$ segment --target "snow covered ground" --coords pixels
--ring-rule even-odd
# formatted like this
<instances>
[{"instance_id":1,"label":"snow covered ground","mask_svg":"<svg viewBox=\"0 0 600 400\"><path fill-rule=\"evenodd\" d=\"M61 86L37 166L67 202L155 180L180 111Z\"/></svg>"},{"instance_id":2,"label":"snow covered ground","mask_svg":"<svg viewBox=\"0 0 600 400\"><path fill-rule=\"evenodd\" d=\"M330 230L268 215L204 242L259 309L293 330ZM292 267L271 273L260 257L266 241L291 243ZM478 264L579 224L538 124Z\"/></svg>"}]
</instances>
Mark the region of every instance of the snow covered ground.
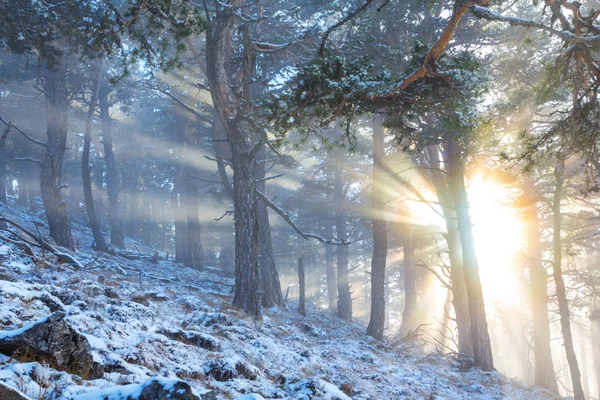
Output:
<instances>
[{"instance_id":1,"label":"snow covered ground","mask_svg":"<svg viewBox=\"0 0 600 400\"><path fill-rule=\"evenodd\" d=\"M230 282L213 268L200 272L162 259L156 266L149 260L131 260L90 251L91 236L84 227L76 225L74 231L81 250L73 254L84 267L81 271L55 261L57 257L46 255L48 261L35 263L18 246L0 242L0 331L16 330L41 319L58 310L66 311L69 323L86 336L94 352L94 358L106 367L102 379L89 379L54 369L42 360L28 360L25 354L19 361L0 354L0 381L27 394L31 399L121 399L141 391L152 377L166 384L180 378L189 383L197 395L212 392L221 399L334 399L554 399L552 395L495 373L483 373L473 369L463 370L453 359L437 354L423 354L404 344L377 343L364 334L365 327L362 323L348 324L341 321L330 311L309 309L306 318L295 313L297 304L288 301L287 308L265 310L262 320L255 320L231 308ZM25 212L0 206L0 214L16 221L35 232L32 217ZM153 250L137 245L142 253L152 254Z\"/></svg>"}]
</instances>

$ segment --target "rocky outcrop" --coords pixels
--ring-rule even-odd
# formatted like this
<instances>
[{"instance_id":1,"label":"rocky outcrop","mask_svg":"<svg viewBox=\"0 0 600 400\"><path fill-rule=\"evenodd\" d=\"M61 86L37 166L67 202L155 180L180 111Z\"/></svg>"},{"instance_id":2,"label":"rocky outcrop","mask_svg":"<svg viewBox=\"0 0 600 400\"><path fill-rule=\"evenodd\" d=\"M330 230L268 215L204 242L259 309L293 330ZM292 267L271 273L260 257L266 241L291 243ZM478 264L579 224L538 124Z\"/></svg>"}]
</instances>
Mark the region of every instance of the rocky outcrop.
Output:
<instances>
[{"instance_id":1,"label":"rocky outcrop","mask_svg":"<svg viewBox=\"0 0 600 400\"><path fill-rule=\"evenodd\" d=\"M189 345L197 346L210 351L220 351L220 345L217 339L209 335L198 332L189 331L185 331L181 329L169 329L163 328L158 330L158 333L162 334L171 339L176 340Z\"/></svg>"},{"instance_id":2,"label":"rocky outcrop","mask_svg":"<svg viewBox=\"0 0 600 400\"><path fill-rule=\"evenodd\" d=\"M74 329L65 319L66 313L59 311L17 330L0 332L0 353L13 357L21 361L44 361L56 369L79 375L84 378L96 379L103 376L103 366L94 360L91 347L86 337Z\"/></svg>"},{"instance_id":3,"label":"rocky outcrop","mask_svg":"<svg viewBox=\"0 0 600 400\"><path fill-rule=\"evenodd\" d=\"M94 391L75 396L73 400L216 400L216 394L212 391L197 391L191 388L189 384L181 380L161 378L153 378L143 383L121 386Z\"/></svg>"},{"instance_id":4,"label":"rocky outcrop","mask_svg":"<svg viewBox=\"0 0 600 400\"><path fill-rule=\"evenodd\" d=\"M17 390L11 387L0 381L0 399L5 400L31 400L29 397L23 394Z\"/></svg>"}]
</instances>

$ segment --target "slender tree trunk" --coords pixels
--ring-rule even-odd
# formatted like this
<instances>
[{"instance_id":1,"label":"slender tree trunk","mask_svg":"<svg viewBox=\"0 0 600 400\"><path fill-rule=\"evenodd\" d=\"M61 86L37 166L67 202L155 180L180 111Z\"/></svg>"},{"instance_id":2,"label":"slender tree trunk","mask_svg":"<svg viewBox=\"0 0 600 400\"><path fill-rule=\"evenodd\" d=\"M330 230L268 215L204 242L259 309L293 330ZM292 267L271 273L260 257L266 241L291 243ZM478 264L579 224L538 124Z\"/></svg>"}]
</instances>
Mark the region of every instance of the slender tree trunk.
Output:
<instances>
[{"instance_id":1,"label":"slender tree trunk","mask_svg":"<svg viewBox=\"0 0 600 400\"><path fill-rule=\"evenodd\" d=\"M106 165L106 180L109 208L109 218L111 233L111 245L121 249L125 248L125 243L122 218L120 210L119 197L122 187L122 179L119 164L114 153L112 131L112 123L109 110L110 109L108 97L110 92L110 87L105 82L100 89L99 103L100 107L100 116L102 124L102 139L104 151L104 157Z\"/></svg>"},{"instance_id":2,"label":"slender tree trunk","mask_svg":"<svg viewBox=\"0 0 600 400\"><path fill-rule=\"evenodd\" d=\"M204 255L201 238L201 228L199 216L199 208L198 189L196 183L190 175L194 175L196 171L195 167L189 164L194 158L194 150L197 146L197 140L195 130L186 123L184 130L184 137L183 164L179 164L183 171L181 198L181 208L183 212L183 219L185 224L183 240L187 242L184 246L183 261L184 265L197 269L202 269L204 265Z\"/></svg>"},{"instance_id":3,"label":"slender tree trunk","mask_svg":"<svg viewBox=\"0 0 600 400\"><path fill-rule=\"evenodd\" d=\"M454 310L456 322L458 339L457 337L458 351L462 357L470 359L474 358L471 334L471 324L464 272L462 260L462 252L460 238L458 230L456 214L454 207L454 202L449 192L448 180L444 173L447 166L447 162L441 162L439 145L430 145L428 148L431 169L431 177L444 217L447 233L445 237L448 249L450 264L450 274L452 289L452 303Z\"/></svg>"},{"instance_id":4,"label":"slender tree trunk","mask_svg":"<svg viewBox=\"0 0 600 400\"><path fill-rule=\"evenodd\" d=\"M108 246L105 240L98 222L92 190L90 154L91 148L91 135L92 127L98 96L100 84L103 72L103 61L96 61L95 74L91 97L89 103L85 129L82 159L81 165L83 184L84 200L90 227L91 228L97 249L104 252L108 251Z\"/></svg>"},{"instance_id":5,"label":"slender tree trunk","mask_svg":"<svg viewBox=\"0 0 600 400\"><path fill-rule=\"evenodd\" d=\"M298 258L298 266L299 288L299 305L298 312L302 315L306 315L306 308L305 279L305 256L303 255Z\"/></svg>"},{"instance_id":6,"label":"slender tree trunk","mask_svg":"<svg viewBox=\"0 0 600 400\"><path fill-rule=\"evenodd\" d=\"M596 384L597 396L600 397L600 310L595 304L592 306L592 310L590 314L591 336L592 351L592 355L594 367L594 373Z\"/></svg>"},{"instance_id":7,"label":"slender tree trunk","mask_svg":"<svg viewBox=\"0 0 600 400\"><path fill-rule=\"evenodd\" d=\"M385 203L383 196L383 187L384 183L382 179L384 171L381 167L384 155L384 135L381 117L376 117L373 122L373 158L372 199L371 199L373 211L375 215L372 222L373 226L373 253L371 263L371 308L370 319L367 331L368 334L379 340L383 339L383 334L385 326L386 309L385 294L386 261L387 257L387 237L386 220L384 216Z\"/></svg>"},{"instance_id":8,"label":"slender tree trunk","mask_svg":"<svg viewBox=\"0 0 600 400\"><path fill-rule=\"evenodd\" d=\"M526 178L523 188L523 198L524 214L526 225L528 265L529 269L530 283L529 294L531 311L533 319L532 323L535 371L535 384L557 394L558 389L551 351L548 309L547 274L542 261L542 249L540 236L538 211L534 185L530 178Z\"/></svg>"},{"instance_id":9,"label":"slender tree trunk","mask_svg":"<svg viewBox=\"0 0 600 400\"><path fill-rule=\"evenodd\" d=\"M27 176L26 169L24 165L19 165L18 172L18 197L16 203L20 206L24 206L22 207L28 206L29 202L29 197L28 197L30 189L29 179ZM2 192L0 187L0 197Z\"/></svg>"},{"instance_id":10,"label":"slender tree trunk","mask_svg":"<svg viewBox=\"0 0 600 400\"><path fill-rule=\"evenodd\" d=\"M0 202L7 203L7 171L8 157L7 152L6 145L5 143L1 149L0 147ZM17 204L20 204L21 198L20 199L21 190L19 190L19 198ZM21 186L19 184L19 189ZM12 185L12 183L9 184Z\"/></svg>"},{"instance_id":11,"label":"slender tree trunk","mask_svg":"<svg viewBox=\"0 0 600 400\"><path fill-rule=\"evenodd\" d=\"M335 310L337 306L337 288L335 272L335 264L334 259L335 253L333 245L325 245L325 252L326 274L327 285L328 295L328 308L331 310ZM333 237L333 221L329 218L326 223L326 231L327 237Z\"/></svg>"},{"instance_id":12,"label":"slender tree trunk","mask_svg":"<svg viewBox=\"0 0 600 400\"><path fill-rule=\"evenodd\" d=\"M68 103L66 81L66 64L63 56L55 56L42 58L43 88L45 93L47 116L47 145L43 154L40 178L40 189L49 227L50 235L58 245L72 249L73 243L67 209L67 204L62 195L62 186L61 179L64 156L66 150L67 128L67 119Z\"/></svg>"},{"instance_id":13,"label":"slender tree trunk","mask_svg":"<svg viewBox=\"0 0 600 400\"><path fill-rule=\"evenodd\" d=\"M553 266L553 276L556 288L556 293L559 307L560 321L564 346L572 383L574 396L574 400L583 400L585 398L581 381L581 376L575 352L574 347L570 323L570 315L564 282L562 272L562 247L561 236L562 222L561 207L562 191L564 180L564 160L560 158L555 169L555 177L556 183L553 206L554 217L553 238L553 249L554 253Z\"/></svg>"},{"instance_id":14,"label":"slender tree trunk","mask_svg":"<svg viewBox=\"0 0 600 400\"><path fill-rule=\"evenodd\" d=\"M184 212L186 216L185 240L188 242L185 247L184 260L184 265L197 269L202 269L204 265L204 253L201 238L201 227L199 218L198 197L198 191L194 182L189 177L185 179L183 198L183 204Z\"/></svg>"},{"instance_id":15,"label":"slender tree trunk","mask_svg":"<svg viewBox=\"0 0 600 400\"><path fill-rule=\"evenodd\" d=\"M448 168L451 191L456 211L458 232L460 236L463 258L463 264L471 325L471 337L473 344L474 364L483 370L489 371L494 369L490 338L487 325L485 308L472 227L469 211L469 206L465 184L464 158L461 154L461 150L456 142L448 141Z\"/></svg>"},{"instance_id":16,"label":"slender tree trunk","mask_svg":"<svg viewBox=\"0 0 600 400\"><path fill-rule=\"evenodd\" d=\"M347 245L343 244L337 247L338 285L338 296L337 309L339 317L347 321L351 321L352 317L352 301L349 280L349 270L348 249ZM334 197L334 202L336 206L335 218L336 232L337 241L347 241L345 209L343 169L337 165L335 172Z\"/></svg>"},{"instance_id":17,"label":"slender tree trunk","mask_svg":"<svg viewBox=\"0 0 600 400\"><path fill-rule=\"evenodd\" d=\"M404 288L404 294L405 302L402 317L402 323L399 333L400 337L404 337L412 330L416 329L417 300L417 273L414 261L414 235L412 226L406 226L403 241L403 252L404 258L403 262Z\"/></svg>"},{"instance_id":18,"label":"slender tree trunk","mask_svg":"<svg viewBox=\"0 0 600 400\"><path fill-rule=\"evenodd\" d=\"M281 305L282 297L281 286L277 269L275 263L273 253L270 223L267 206L263 201L259 201L257 205L259 232L259 237L260 255L259 259L262 282L262 306L268 308ZM264 150L261 150L258 157L259 161L256 166L256 187L261 193L265 194L266 185L264 179L266 173L264 160Z\"/></svg>"}]
</instances>

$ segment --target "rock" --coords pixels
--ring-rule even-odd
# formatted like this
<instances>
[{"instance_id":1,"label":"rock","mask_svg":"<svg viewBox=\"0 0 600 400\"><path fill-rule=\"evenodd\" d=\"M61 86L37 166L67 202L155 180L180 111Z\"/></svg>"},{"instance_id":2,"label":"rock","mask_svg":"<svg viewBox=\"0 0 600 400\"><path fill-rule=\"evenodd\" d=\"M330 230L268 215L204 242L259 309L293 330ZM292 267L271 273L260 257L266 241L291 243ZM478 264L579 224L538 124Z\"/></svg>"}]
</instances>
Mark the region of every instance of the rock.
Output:
<instances>
[{"instance_id":1,"label":"rock","mask_svg":"<svg viewBox=\"0 0 600 400\"><path fill-rule=\"evenodd\" d=\"M256 380L260 374L259 368L243 361L239 361L229 358L221 358L219 359L214 359L210 361L203 366L206 375L211 376L218 381L227 381L236 378L243 378L251 380Z\"/></svg>"},{"instance_id":2,"label":"rock","mask_svg":"<svg viewBox=\"0 0 600 400\"><path fill-rule=\"evenodd\" d=\"M134 384L114 387L86 393L75 396L72 400L216 400L216 394L212 391L195 391L185 382L177 379L157 378L153 378L140 384Z\"/></svg>"},{"instance_id":3,"label":"rock","mask_svg":"<svg viewBox=\"0 0 600 400\"><path fill-rule=\"evenodd\" d=\"M30 398L17 390L11 387L0 381L0 399L5 400L31 400Z\"/></svg>"},{"instance_id":4,"label":"rock","mask_svg":"<svg viewBox=\"0 0 600 400\"><path fill-rule=\"evenodd\" d=\"M209 335L203 334L199 332L187 331L180 329L172 329L162 328L158 330L158 333L162 334L171 339L179 341L186 344L197 346L210 351L220 351L220 345L217 339Z\"/></svg>"},{"instance_id":5,"label":"rock","mask_svg":"<svg viewBox=\"0 0 600 400\"><path fill-rule=\"evenodd\" d=\"M252 393L253 394L246 394L236 398L236 400L266 400L261 395Z\"/></svg>"},{"instance_id":6,"label":"rock","mask_svg":"<svg viewBox=\"0 0 600 400\"><path fill-rule=\"evenodd\" d=\"M91 347L86 337L75 330L65 319L66 314L62 312L55 312L20 329L9 331L0 332L0 352L14 358L24 361L46 361L56 369L80 375L84 378L99 378L103 376L103 366L94 360Z\"/></svg>"}]
</instances>

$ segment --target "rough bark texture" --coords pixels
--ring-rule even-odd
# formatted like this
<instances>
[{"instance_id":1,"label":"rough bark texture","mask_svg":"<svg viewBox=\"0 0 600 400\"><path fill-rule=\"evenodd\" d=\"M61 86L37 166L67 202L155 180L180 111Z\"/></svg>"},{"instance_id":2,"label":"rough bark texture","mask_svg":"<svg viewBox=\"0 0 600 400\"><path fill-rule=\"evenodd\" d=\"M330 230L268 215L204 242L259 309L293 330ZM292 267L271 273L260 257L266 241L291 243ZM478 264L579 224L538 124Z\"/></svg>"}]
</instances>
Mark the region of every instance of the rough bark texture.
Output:
<instances>
[{"instance_id":1,"label":"rough bark texture","mask_svg":"<svg viewBox=\"0 0 600 400\"><path fill-rule=\"evenodd\" d=\"M256 187L255 176L255 158L257 150L254 141L252 125L246 116L249 112L246 102L241 102L234 90L228 66L230 54L232 32L235 19L234 7L223 7L218 5L216 14L210 23L207 34L206 54L207 58L207 75L211 90L211 95L216 112L227 134L232 149L233 186L235 229L235 288L233 305L252 315L259 316L261 312L261 280L258 261L259 253ZM252 80L247 73L250 60L244 59L245 82ZM239 6L238 1L233 6Z\"/></svg>"},{"instance_id":2,"label":"rough bark texture","mask_svg":"<svg viewBox=\"0 0 600 400\"><path fill-rule=\"evenodd\" d=\"M461 246L453 200L449 192L448 180L445 173L447 168L447 163L441 160L439 146L435 145L429 145L428 150L431 170L431 179L435 189L443 213L447 231L445 238L447 243L450 263L450 275L452 291L452 303L455 315L457 330L457 337L458 351L462 357L473 359L473 348L471 336L471 325L465 279L462 258L462 253Z\"/></svg>"},{"instance_id":3,"label":"rough bark texture","mask_svg":"<svg viewBox=\"0 0 600 400\"><path fill-rule=\"evenodd\" d=\"M469 213L469 206L465 184L464 157L457 143L449 140L448 147L448 163L451 191L455 206L458 231L460 236L463 258L463 264L471 325L471 337L473 345L474 362L476 366L486 371L490 371L494 369L490 338L487 325L485 308L473 233L472 225Z\"/></svg>"},{"instance_id":4,"label":"rough bark texture","mask_svg":"<svg viewBox=\"0 0 600 400\"><path fill-rule=\"evenodd\" d=\"M337 278L338 290L337 311L340 318L347 321L351 321L352 317L352 301L349 280L349 271L348 248L346 244L337 246L337 258L338 276ZM344 188L343 169L338 166L335 171L334 196L334 201L336 208L335 217L336 233L337 241L339 242L347 240L347 230L346 226Z\"/></svg>"},{"instance_id":5,"label":"rough bark texture","mask_svg":"<svg viewBox=\"0 0 600 400\"><path fill-rule=\"evenodd\" d=\"M112 131L112 123L109 110L109 104L108 97L110 92L110 88L106 82L100 89L99 99L100 115L102 126L102 140L104 151L104 159L106 167L106 182L109 206L109 218L111 233L111 245L121 249L125 248L123 225L119 202L119 196L122 186L122 178L118 161L114 153Z\"/></svg>"},{"instance_id":6,"label":"rough bark texture","mask_svg":"<svg viewBox=\"0 0 600 400\"><path fill-rule=\"evenodd\" d=\"M299 305L298 312L302 315L306 315L306 303L305 280L305 256L303 255L298 258L298 266L299 288Z\"/></svg>"},{"instance_id":7,"label":"rough bark texture","mask_svg":"<svg viewBox=\"0 0 600 400\"><path fill-rule=\"evenodd\" d=\"M412 226L405 226L403 236L403 253L404 257L403 262L404 288L404 308L402 316L402 321L399 333L400 337L404 337L412 330L416 329L417 297L417 277L416 268L414 260L414 235Z\"/></svg>"},{"instance_id":8,"label":"rough bark texture","mask_svg":"<svg viewBox=\"0 0 600 400\"><path fill-rule=\"evenodd\" d=\"M562 252L561 229L562 222L561 207L562 191L564 180L564 160L560 159L557 163L555 170L555 189L553 205L553 250L554 254L553 259L553 277L556 288L556 294L558 302L560 317L560 321L566 358L568 363L573 390L574 400L582 400L585 398L581 381L581 376L574 348L572 333L570 323L570 315L562 271Z\"/></svg>"},{"instance_id":9,"label":"rough bark texture","mask_svg":"<svg viewBox=\"0 0 600 400\"><path fill-rule=\"evenodd\" d=\"M537 202L537 197L535 193L535 188L531 179L527 178L523 186L523 207L526 226L528 264L530 280L529 294L531 311L533 319L532 324L532 335L534 351L535 384L557 394L558 388L551 352L548 307L547 274L542 261L542 253Z\"/></svg>"},{"instance_id":10,"label":"rough bark texture","mask_svg":"<svg viewBox=\"0 0 600 400\"><path fill-rule=\"evenodd\" d=\"M42 58L43 88L45 93L47 117L47 145L43 154L40 181L41 194L48 222L50 235L58 245L68 248L73 248L73 243L67 209L67 204L62 195L61 179L64 156L66 150L67 128L67 113L68 103L66 81L66 67L65 60L60 55L52 56Z\"/></svg>"},{"instance_id":11,"label":"rough bark texture","mask_svg":"<svg viewBox=\"0 0 600 400\"><path fill-rule=\"evenodd\" d=\"M370 320L367 329L368 334L379 340L383 338L386 316L385 285L387 250L387 236L386 221L383 214L385 207L383 192L383 187L384 183L382 179L384 171L381 167L384 155L384 134L382 126L382 119L378 117L373 122L373 161L372 196L372 209L375 214L372 221L373 227L373 252L371 262L371 307Z\"/></svg>"},{"instance_id":12,"label":"rough bark texture","mask_svg":"<svg viewBox=\"0 0 600 400\"><path fill-rule=\"evenodd\" d=\"M335 310L337 306L337 288L335 272L335 263L334 259L335 253L333 245L325 245L325 254L326 272L326 276L328 292L328 308L331 310ZM327 237L333 237L333 221L329 220L327 222L326 230Z\"/></svg>"},{"instance_id":13,"label":"rough bark texture","mask_svg":"<svg viewBox=\"0 0 600 400\"><path fill-rule=\"evenodd\" d=\"M90 156L91 148L91 134L94 115L97 103L99 90L103 72L103 61L99 61L95 63L94 80L91 96L89 103L84 134L84 140L81 166L83 185L84 201L89 224L93 234L97 249L104 252L108 251L108 246L102 233L96 212L92 189Z\"/></svg>"}]
</instances>

